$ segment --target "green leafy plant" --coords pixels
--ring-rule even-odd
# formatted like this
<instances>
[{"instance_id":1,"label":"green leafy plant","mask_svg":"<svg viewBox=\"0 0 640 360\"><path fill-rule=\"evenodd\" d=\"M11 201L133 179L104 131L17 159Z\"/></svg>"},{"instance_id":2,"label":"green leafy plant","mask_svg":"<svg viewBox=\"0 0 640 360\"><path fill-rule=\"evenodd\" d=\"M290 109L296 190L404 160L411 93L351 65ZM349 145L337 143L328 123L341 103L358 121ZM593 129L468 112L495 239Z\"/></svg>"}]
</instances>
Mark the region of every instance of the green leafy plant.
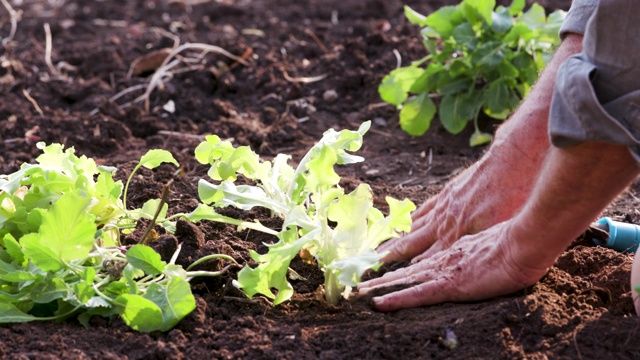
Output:
<instances>
[{"instance_id":1,"label":"green leafy plant","mask_svg":"<svg viewBox=\"0 0 640 360\"><path fill-rule=\"evenodd\" d=\"M405 67L399 67L383 78L379 91L381 98L386 102L400 107L400 124L403 130L412 136L420 136L427 131L436 112L445 129L452 134L459 134L471 120L476 128L470 140L471 147L492 141L492 136L479 130L477 117L481 111L494 119L505 119L528 92L538 77L538 73L549 59L551 50L559 43L558 31L566 14L562 11L555 11L547 17L542 6L534 4L524 13L525 0L514 0L509 7L496 6L495 0L463 0L458 6L444 6L426 17L405 5L405 15L410 22L421 27L421 34L429 55ZM437 108L434 99L439 99Z\"/></svg>"},{"instance_id":2,"label":"green leafy plant","mask_svg":"<svg viewBox=\"0 0 640 360\"><path fill-rule=\"evenodd\" d=\"M291 156L279 154L272 161L263 161L248 146L236 147L214 135L209 137L195 149L196 157L201 163L212 165L208 174L218 185L200 179L198 191L203 204L188 216L216 220L220 218L213 208L231 206L245 210L258 206L270 209L274 215L283 218L282 230L273 230L256 223L235 221L238 225L255 229L277 236L279 241L268 246L268 253L262 255L251 250L251 256L258 264L256 268L245 267L240 271L235 285L251 297L256 294L263 294L278 304L290 298L294 290L287 280L288 267L291 261L301 250L313 257L325 275L324 287L326 301L336 304L342 295L347 295L352 287L356 286L366 269L377 268L383 255L374 251L381 242L398 235L398 231L409 231L411 224L410 212L416 207L409 199L401 201L388 197L389 215L385 216L373 206L373 197L369 185L362 184L349 194L339 187L340 178L333 166L360 162L364 159L349 153L359 149L371 122L364 122L357 131L343 130L339 132L328 130L323 137L303 158L295 169L287 163ZM253 181L257 185L235 185L238 175Z\"/></svg>"},{"instance_id":3,"label":"green leafy plant","mask_svg":"<svg viewBox=\"0 0 640 360\"><path fill-rule=\"evenodd\" d=\"M119 314L130 327L140 331L169 330L196 307L188 281L195 276L215 276L221 273L186 270L175 264L179 249L169 263L162 261L160 255L151 248L140 244L127 249L119 244L120 230L130 227L131 223L142 217L152 218L161 204L158 200L149 202L141 209L127 210L121 198L123 183L112 178L116 168L96 165L95 161L84 156L75 156L73 147L64 151L61 144L45 145L41 143L37 145L44 152L36 160L38 164L24 164L17 172L0 177L0 323L61 319L79 313L79 320L86 324L92 315L109 316ZM178 164L171 154L162 150L153 150L144 155L134 172L142 166L152 169L165 162ZM219 257L231 258L220 255L213 255L206 258ZM163 217L166 226L170 221Z\"/></svg>"}]
</instances>

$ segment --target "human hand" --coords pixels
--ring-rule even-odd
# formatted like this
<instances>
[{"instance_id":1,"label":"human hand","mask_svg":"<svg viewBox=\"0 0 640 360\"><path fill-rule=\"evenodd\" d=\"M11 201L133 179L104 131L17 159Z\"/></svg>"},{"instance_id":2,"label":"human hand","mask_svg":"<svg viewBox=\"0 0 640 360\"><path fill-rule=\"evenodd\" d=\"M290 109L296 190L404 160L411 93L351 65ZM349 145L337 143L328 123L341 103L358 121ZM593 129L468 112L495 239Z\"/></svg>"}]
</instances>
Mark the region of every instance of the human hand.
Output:
<instances>
[{"instance_id":1,"label":"human hand","mask_svg":"<svg viewBox=\"0 0 640 360\"><path fill-rule=\"evenodd\" d=\"M546 261L539 262L527 254L526 247L518 244L524 243L511 241L509 231L510 222L503 222L483 232L461 238L453 246L409 266L386 274L382 277L361 283L358 288L360 294L364 295L375 289L396 285L407 285L411 287L373 298L374 307L382 311L388 311L452 301L456 302L479 300L515 292L535 283L547 272Z\"/></svg>"},{"instance_id":2,"label":"human hand","mask_svg":"<svg viewBox=\"0 0 640 360\"><path fill-rule=\"evenodd\" d=\"M456 240L465 235L478 233L512 217L523 204L531 190L539 164L516 156L518 152L512 147L494 147L486 156L452 180L435 196L429 199L412 214L413 222L411 232L405 236L387 241L378 248L378 252L389 252L384 261L414 258L415 262L450 247ZM507 155L511 160L506 160Z\"/></svg>"}]
</instances>

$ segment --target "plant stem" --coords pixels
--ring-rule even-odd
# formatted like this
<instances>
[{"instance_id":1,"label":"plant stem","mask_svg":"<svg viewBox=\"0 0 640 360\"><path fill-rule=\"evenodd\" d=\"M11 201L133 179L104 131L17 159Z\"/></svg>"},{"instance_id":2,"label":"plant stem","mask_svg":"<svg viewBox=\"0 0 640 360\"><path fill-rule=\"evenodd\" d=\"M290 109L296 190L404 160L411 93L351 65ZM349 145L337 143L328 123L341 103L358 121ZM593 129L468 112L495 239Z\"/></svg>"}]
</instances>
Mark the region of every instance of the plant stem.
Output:
<instances>
[{"instance_id":1,"label":"plant stem","mask_svg":"<svg viewBox=\"0 0 640 360\"><path fill-rule=\"evenodd\" d=\"M213 254L201 258L197 260L191 264L185 269L188 271L192 269L192 268L205 261L218 258L225 259L231 261L237 265L237 261L231 257L227 255L221 254Z\"/></svg>"},{"instance_id":2,"label":"plant stem","mask_svg":"<svg viewBox=\"0 0 640 360\"><path fill-rule=\"evenodd\" d=\"M170 187L174 179L171 179L163 186L161 198L153 218L147 228L144 234L141 239L140 243L144 245L148 244L148 238L151 231L155 225L158 217L161 211L162 211L163 205L167 203L167 201L170 191Z\"/></svg>"}]
</instances>

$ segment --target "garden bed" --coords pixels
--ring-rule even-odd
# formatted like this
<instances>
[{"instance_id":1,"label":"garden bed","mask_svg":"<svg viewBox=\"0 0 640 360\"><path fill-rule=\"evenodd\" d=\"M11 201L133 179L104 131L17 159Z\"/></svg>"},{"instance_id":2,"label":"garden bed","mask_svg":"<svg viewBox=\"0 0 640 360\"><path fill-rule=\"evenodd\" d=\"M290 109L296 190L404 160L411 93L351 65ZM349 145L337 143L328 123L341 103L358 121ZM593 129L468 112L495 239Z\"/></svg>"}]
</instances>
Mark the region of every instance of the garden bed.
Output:
<instances>
[{"instance_id":1,"label":"garden bed","mask_svg":"<svg viewBox=\"0 0 640 360\"><path fill-rule=\"evenodd\" d=\"M117 179L126 179L139 157L151 148L169 149L182 165L180 172L165 164L154 171L142 169L129 190L129 202L137 206L160 195L164 183L174 180L168 202L170 213L193 210L198 202L197 183L209 170L194 159L193 150L210 132L253 148L263 157L289 152L297 161L327 128L354 129L365 120L374 120L360 153L367 161L340 171L345 189L352 189L363 181L369 183L380 201L388 194L420 203L437 192L448 179L480 156L483 149L467 147L470 132L454 137L435 124L424 137L411 138L399 129L396 109L382 104L376 90L381 78L397 65L396 49L404 64L425 54L416 29L404 19L401 0L336 1L250 0L191 1L187 0L52 1L24 0L10 2L22 12L13 42L0 49L0 173L15 172L23 162L32 162L39 152L34 142L62 143L102 163L118 167ZM367 299L355 299L332 306L318 299L315 291L322 282L321 272L299 260L291 265L305 280L292 281L296 292L292 300L274 308L260 296L250 300L230 284L238 269L220 278L191 281L198 307L170 332L144 334L129 329L121 319L93 318L88 329L72 318L65 321L0 325L0 358L47 359L258 358L262 359L451 358L637 358L640 322L634 315L629 280L633 257L578 240L562 255L546 277L533 286L514 294L481 302L439 305L384 314L371 309ZM226 253L242 264L251 260L247 249L262 251L274 238L216 223L191 224L180 222L175 236L159 234L163 245L184 242L181 262L185 265L208 253ZM127 76L133 63L154 63L144 54L174 46L176 42L213 44L246 59L247 65L210 53L199 65L173 77L149 95L149 112L142 101L123 106L145 90L109 100L121 91L147 82L153 70L138 64L134 75ZM605 211L607 215L638 222L638 191L640 184L635 184ZM407 3L423 14L455 1L411 1ZM6 38L11 29L8 13L2 7L0 34ZM546 10L567 9L571 1L545 2ZM252 211L264 224L277 224L266 211ZM459 345L453 350L444 339L456 335ZM134 243L141 234L138 230L123 240ZM49 56L45 23L50 25L51 43ZM485 123L485 130L491 131L495 123ZM203 269L220 270L217 263ZM388 264L387 270L403 264Z\"/></svg>"}]
</instances>

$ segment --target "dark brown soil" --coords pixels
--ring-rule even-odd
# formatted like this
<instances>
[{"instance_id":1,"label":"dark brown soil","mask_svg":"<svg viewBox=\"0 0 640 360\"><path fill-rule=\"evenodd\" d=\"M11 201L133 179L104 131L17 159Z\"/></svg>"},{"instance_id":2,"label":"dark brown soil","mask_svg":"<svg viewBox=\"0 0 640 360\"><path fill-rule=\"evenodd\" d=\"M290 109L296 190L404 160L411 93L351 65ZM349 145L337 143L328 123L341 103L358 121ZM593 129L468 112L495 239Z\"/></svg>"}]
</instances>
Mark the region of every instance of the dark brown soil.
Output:
<instances>
[{"instance_id":1,"label":"dark brown soil","mask_svg":"<svg viewBox=\"0 0 640 360\"><path fill-rule=\"evenodd\" d=\"M398 129L396 109L381 105L376 89L381 77L396 66L395 48L406 63L425 54L415 28L404 21L400 0L217 0L9 1L22 13L14 40L0 50L0 173L10 173L36 156L35 141L60 142L103 163L119 167L119 178L125 178L141 154L154 147L172 151L182 165L182 173L165 165L155 171L143 170L130 189L130 202L138 205L160 195L163 183L174 180L169 203L172 213L192 209L197 205L196 183L208 170L193 160L193 150L204 134L215 133L238 144L250 145L266 157L285 151L298 159L327 128L354 128L365 119L375 120L361 153L367 162L341 170L347 188L366 180L381 200L387 194L420 202L437 192L451 175L476 160L483 150L467 147L468 134L452 138L437 125L424 137L411 138ZM142 334L131 330L119 319L94 318L89 329L75 321L0 325L0 359L175 359L232 358L264 359L559 358L573 359L640 358L640 320L634 316L629 283L632 256L578 242L561 256L554 268L538 284L515 294L481 302L432 306L386 314L372 310L366 299L355 299L333 307L316 299L315 292L323 277L312 267L298 260L291 266L309 280L293 282L297 293L291 301L274 308L261 298L248 300L230 285L237 269L218 279L193 281L198 308L169 333ZM179 241L184 243L184 265L208 253L228 253L242 264L250 260L247 249L261 249L263 242L274 240L214 223L179 224L176 235L161 234L155 246L163 253L171 252ZM248 60L246 67L215 53L205 56L197 68L174 76L151 94L148 113L141 101L122 107L143 91L109 101L112 96L132 86L147 83L154 68L154 59L143 55L172 46L176 42L204 43L219 46ZM638 221L637 183L607 210L607 214ZM407 4L425 13L454 1L411 1ZM11 28L7 11L0 9L0 36L5 40ZM51 66L46 65L45 23L50 25L52 37ZM570 1L545 1L547 9L568 8ZM444 340L455 333L460 343L454 350ZM327 76L319 81L303 83L296 78ZM268 214L256 210L253 214L269 224ZM216 271L223 265L213 262L202 267ZM176 105L173 113L162 108L171 100ZM336 91L337 99L324 97L326 91ZM137 241L140 231L129 236L128 241ZM133 63L137 76L127 77Z\"/></svg>"}]
</instances>

